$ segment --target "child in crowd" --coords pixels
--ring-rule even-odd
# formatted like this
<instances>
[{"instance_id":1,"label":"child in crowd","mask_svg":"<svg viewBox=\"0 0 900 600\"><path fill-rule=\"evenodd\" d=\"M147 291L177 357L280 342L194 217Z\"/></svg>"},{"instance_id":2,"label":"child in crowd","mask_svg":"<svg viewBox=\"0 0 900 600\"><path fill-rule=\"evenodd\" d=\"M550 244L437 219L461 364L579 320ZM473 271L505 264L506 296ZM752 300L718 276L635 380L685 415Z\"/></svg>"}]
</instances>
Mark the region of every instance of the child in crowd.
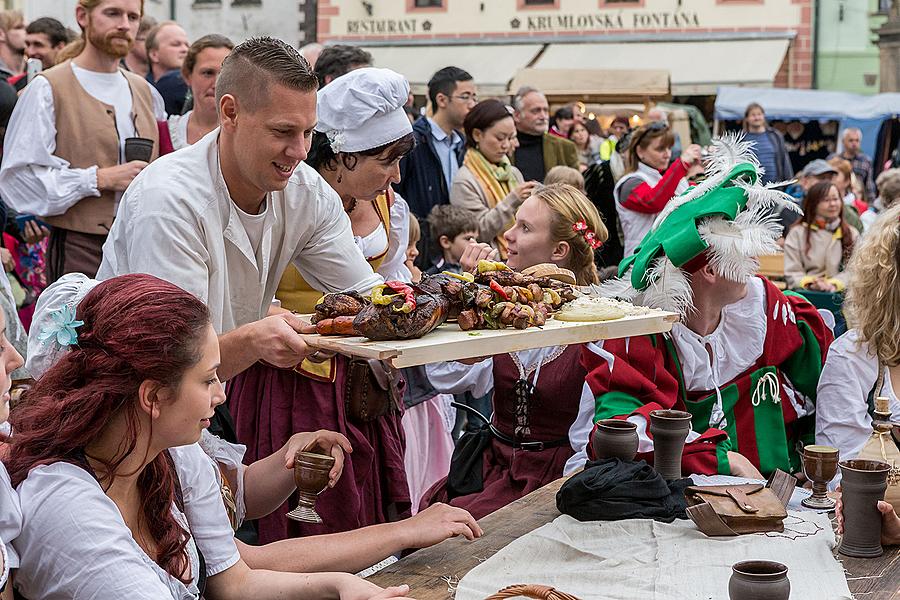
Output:
<instances>
[{"instance_id":1,"label":"child in crowd","mask_svg":"<svg viewBox=\"0 0 900 600\"><path fill-rule=\"evenodd\" d=\"M583 175L576 169L563 165L557 165L549 170L546 175L544 181L544 185L548 185L560 183L569 185L584 193L585 189L585 181Z\"/></svg>"},{"instance_id":2,"label":"child in crowd","mask_svg":"<svg viewBox=\"0 0 900 600\"><path fill-rule=\"evenodd\" d=\"M436 240L443 256L426 272L432 274L448 271L459 273L461 269L459 264L460 258L467 247L478 240L479 232L477 217L469 210L449 204L434 206L428 217L431 234L431 238Z\"/></svg>"},{"instance_id":3,"label":"child in crowd","mask_svg":"<svg viewBox=\"0 0 900 600\"><path fill-rule=\"evenodd\" d=\"M421 230L416 216L412 212L409 215L409 233L408 244L406 252L406 259L404 263L411 273L411 279L413 283L417 283L421 280L422 272L414 263L419 254L417 245L421 238Z\"/></svg>"}]
</instances>

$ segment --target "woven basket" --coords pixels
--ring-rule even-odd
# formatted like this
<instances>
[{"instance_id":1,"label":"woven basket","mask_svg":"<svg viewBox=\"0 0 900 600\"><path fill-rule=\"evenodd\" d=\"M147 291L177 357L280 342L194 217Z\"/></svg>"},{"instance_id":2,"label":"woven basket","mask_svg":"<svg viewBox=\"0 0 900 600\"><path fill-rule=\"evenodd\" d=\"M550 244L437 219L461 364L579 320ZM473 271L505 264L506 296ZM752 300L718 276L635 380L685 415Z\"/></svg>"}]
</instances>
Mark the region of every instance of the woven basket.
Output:
<instances>
[{"instance_id":1,"label":"woven basket","mask_svg":"<svg viewBox=\"0 0 900 600\"><path fill-rule=\"evenodd\" d=\"M509 586L490 596L485 600L501 600L509 598L521 597L532 598L538 600L580 600L576 597L562 592L548 586L531 584L533 585L515 585Z\"/></svg>"}]
</instances>

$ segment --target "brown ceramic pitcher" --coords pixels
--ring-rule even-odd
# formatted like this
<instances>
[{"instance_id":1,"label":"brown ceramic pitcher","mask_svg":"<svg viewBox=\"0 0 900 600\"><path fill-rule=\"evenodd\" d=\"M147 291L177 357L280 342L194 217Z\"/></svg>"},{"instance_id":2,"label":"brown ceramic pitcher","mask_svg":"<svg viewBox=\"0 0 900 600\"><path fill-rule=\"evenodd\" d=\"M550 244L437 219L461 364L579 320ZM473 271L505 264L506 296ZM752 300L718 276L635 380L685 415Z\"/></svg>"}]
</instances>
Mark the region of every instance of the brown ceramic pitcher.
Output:
<instances>
[{"instance_id":1,"label":"brown ceramic pitcher","mask_svg":"<svg viewBox=\"0 0 900 600\"><path fill-rule=\"evenodd\" d=\"M653 437L654 449L654 468L665 480L675 480L681 478L681 461L685 440L691 428L691 413L677 410L655 410L650 413L650 431Z\"/></svg>"},{"instance_id":2,"label":"brown ceramic pitcher","mask_svg":"<svg viewBox=\"0 0 900 600\"><path fill-rule=\"evenodd\" d=\"M846 556L868 558L880 556L883 552L881 544L881 516L877 508L877 502L883 499L887 485L887 477L891 467L887 463L871 460L854 459L840 462L844 527L844 534L838 551Z\"/></svg>"},{"instance_id":3,"label":"brown ceramic pitcher","mask_svg":"<svg viewBox=\"0 0 900 600\"><path fill-rule=\"evenodd\" d=\"M790 583L787 577L787 567L780 563L769 561L751 560L737 563L731 567L733 571L728 586L730 600L788 600L790 593Z\"/></svg>"},{"instance_id":4,"label":"brown ceramic pitcher","mask_svg":"<svg viewBox=\"0 0 900 600\"><path fill-rule=\"evenodd\" d=\"M616 458L627 462L633 460L638 448L638 435L636 429L636 424L629 421L616 419L608 419L599 421L593 435L592 442L593 452L597 459Z\"/></svg>"}]
</instances>

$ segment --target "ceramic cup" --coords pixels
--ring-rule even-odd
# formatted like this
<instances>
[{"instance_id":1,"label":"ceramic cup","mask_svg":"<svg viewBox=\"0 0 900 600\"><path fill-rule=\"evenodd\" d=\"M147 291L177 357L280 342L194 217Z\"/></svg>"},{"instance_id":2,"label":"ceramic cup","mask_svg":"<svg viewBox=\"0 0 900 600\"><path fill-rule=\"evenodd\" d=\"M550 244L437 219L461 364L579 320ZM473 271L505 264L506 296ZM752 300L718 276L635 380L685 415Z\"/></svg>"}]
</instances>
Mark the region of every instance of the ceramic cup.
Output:
<instances>
[{"instance_id":1,"label":"ceramic cup","mask_svg":"<svg viewBox=\"0 0 900 600\"><path fill-rule=\"evenodd\" d=\"M149 162L152 156L154 142L152 139L137 137L130 137L125 139L124 156L125 162L129 162L135 160Z\"/></svg>"},{"instance_id":2,"label":"ceramic cup","mask_svg":"<svg viewBox=\"0 0 900 600\"><path fill-rule=\"evenodd\" d=\"M802 500L802 505L810 508L822 510L832 510L835 506L835 501L827 496L827 484L833 479L837 472L839 457L839 452L837 448L819 445L806 445L802 453L803 471L804 475L813 483L813 491L812 495Z\"/></svg>"},{"instance_id":3,"label":"ceramic cup","mask_svg":"<svg viewBox=\"0 0 900 600\"><path fill-rule=\"evenodd\" d=\"M638 435L636 429L636 424L629 421L613 419L599 421L593 435L592 442L593 453L597 459L616 458L627 462L633 460L638 448Z\"/></svg>"},{"instance_id":4,"label":"ceramic cup","mask_svg":"<svg viewBox=\"0 0 900 600\"><path fill-rule=\"evenodd\" d=\"M786 566L777 562L758 560L751 560L737 563L732 566L732 575L729 581L728 591L730 600L788 600L790 593L790 583L787 577L788 570Z\"/></svg>"},{"instance_id":5,"label":"ceramic cup","mask_svg":"<svg viewBox=\"0 0 900 600\"><path fill-rule=\"evenodd\" d=\"M877 508L877 502L883 499L887 486L887 479L891 466L881 461L854 459L840 462L844 527L844 534L838 551L846 556L868 558L880 556L883 552L881 544L881 516Z\"/></svg>"},{"instance_id":6,"label":"ceramic cup","mask_svg":"<svg viewBox=\"0 0 900 600\"><path fill-rule=\"evenodd\" d=\"M334 464L334 457L326 455L300 451L295 455L294 468L294 477L298 492L298 504L296 508L287 513L287 517L298 521L312 523L323 523L321 518L314 509L318 495L327 488L329 481L329 474Z\"/></svg>"},{"instance_id":7,"label":"ceramic cup","mask_svg":"<svg viewBox=\"0 0 900 600\"><path fill-rule=\"evenodd\" d=\"M654 447L654 468L665 480L675 480L681 478L681 460L685 440L691 428L691 414L683 411L675 410L655 410L650 413L650 431L653 437Z\"/></svg>"}]
</instances>

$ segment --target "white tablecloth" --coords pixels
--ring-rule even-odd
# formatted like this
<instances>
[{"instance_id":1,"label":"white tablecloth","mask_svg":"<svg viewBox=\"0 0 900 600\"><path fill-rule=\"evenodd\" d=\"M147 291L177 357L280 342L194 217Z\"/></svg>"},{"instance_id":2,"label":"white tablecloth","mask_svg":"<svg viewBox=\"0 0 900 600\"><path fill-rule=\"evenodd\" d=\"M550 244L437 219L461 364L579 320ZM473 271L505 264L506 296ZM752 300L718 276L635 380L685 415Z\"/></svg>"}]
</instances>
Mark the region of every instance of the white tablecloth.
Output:
<instances>
[{"instance_id":1,"label":"white tablecloth","mask_svg":"<svg viewBox=\"0 0 900 600\"><path fill-rule=\"evenodd\" d=\"M728 598L727 588L732 564L749 559L772 560L788 565L793 599L851 600L842 566L832 556L835 539L828 517L818 513L790 511L784 534L758 534L724 538L709 538L699 532L691 521L682 520L669 524L637 519L611 522L581 522L564 515L515 541L467 574L458 584L456 600L481 600L504 587L515 584L544 584L586 600L718 600Z\"/></svg>"}]
</instances>

